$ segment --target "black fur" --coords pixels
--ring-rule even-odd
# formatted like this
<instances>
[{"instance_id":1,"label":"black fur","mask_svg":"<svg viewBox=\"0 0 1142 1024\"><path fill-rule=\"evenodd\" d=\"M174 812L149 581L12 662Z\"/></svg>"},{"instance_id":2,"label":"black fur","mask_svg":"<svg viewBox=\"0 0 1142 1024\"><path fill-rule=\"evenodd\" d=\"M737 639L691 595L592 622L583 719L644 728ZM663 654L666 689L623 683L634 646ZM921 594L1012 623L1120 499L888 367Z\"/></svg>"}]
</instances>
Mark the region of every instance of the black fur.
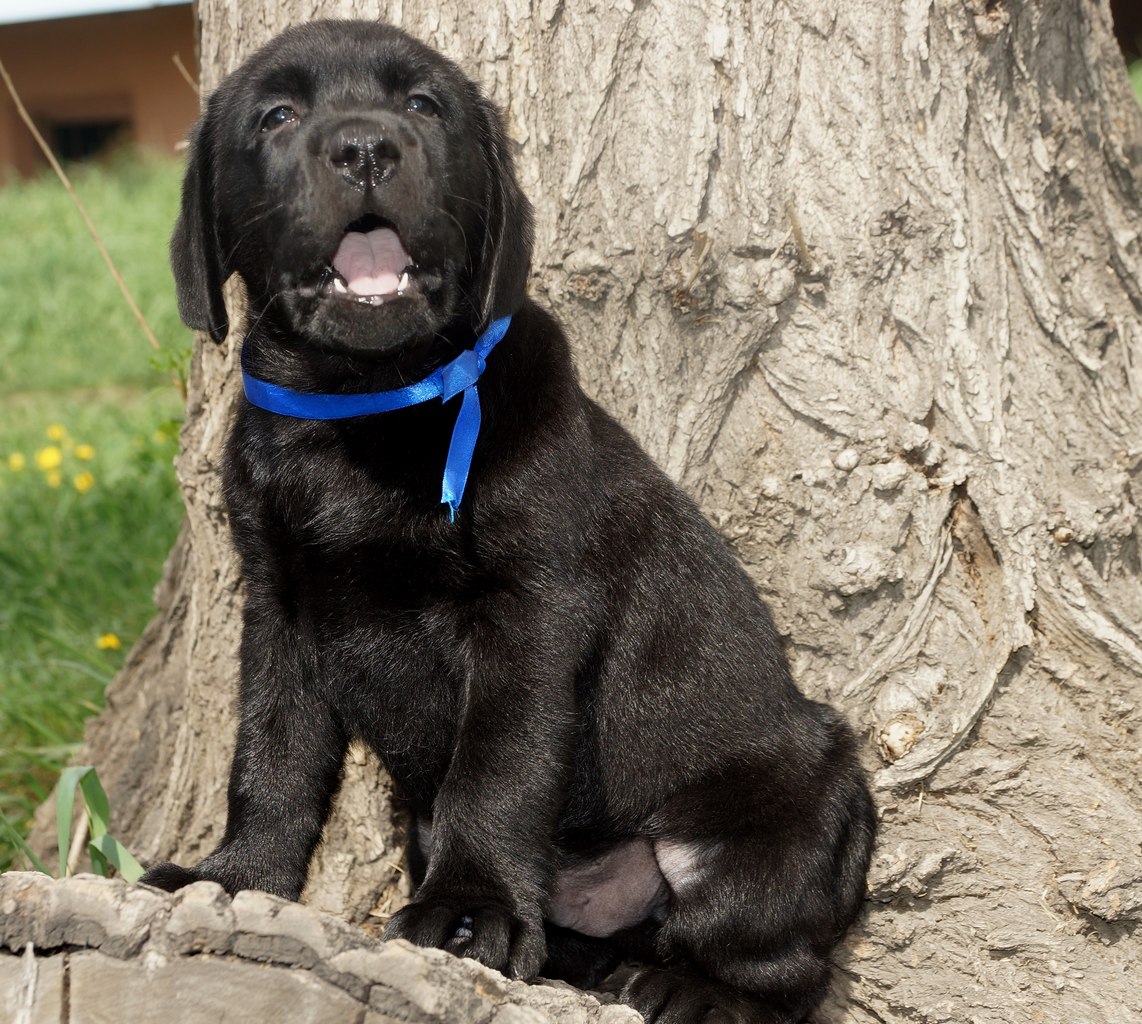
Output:
<instances>
[{"instance_id":1,"label":"black fur","mask_svg":"<svg viewBox=\"0 0 1142 1024\"><path fill-rule=\"evenodd\" d=\"M801 1021L827 989L830 951L860 909L875 820L850 731L837 713L795 689L771 618L746 574L693 504L579 387L564 331L526 296L532 229L497 113L453 64L394 28L374 24L329 21L291 29L249 60L215 91L194 134L172 255L183 319L221 339L229 327L221 283L238 272L249 289L247 361L255 375L302 390L352 392L385 389L418 379L466 347L494 316L515 314L479 385L484 420L466 494L455 524L439 501L442 466L458 404L434 402L398 412L337 422L294 421L241 403L228 447L224 488L246 585L238 730L224 839L197 867L154 866L143 880L172 890L199 877L297 899L337 787L348 742L359 737L376 750L414 814L415 899L392 919L387 934L471 956L520 978L544 973L594 983L623 956L641 958L623 993L651 1022ZM421 270L415 294L377 308L320 295L318 287L347 226L369 214L392 225ZM609 937L597 914L630 898L637 912ZM585 892L594 902L567 927Z\"/></svg>"}]
</instances>

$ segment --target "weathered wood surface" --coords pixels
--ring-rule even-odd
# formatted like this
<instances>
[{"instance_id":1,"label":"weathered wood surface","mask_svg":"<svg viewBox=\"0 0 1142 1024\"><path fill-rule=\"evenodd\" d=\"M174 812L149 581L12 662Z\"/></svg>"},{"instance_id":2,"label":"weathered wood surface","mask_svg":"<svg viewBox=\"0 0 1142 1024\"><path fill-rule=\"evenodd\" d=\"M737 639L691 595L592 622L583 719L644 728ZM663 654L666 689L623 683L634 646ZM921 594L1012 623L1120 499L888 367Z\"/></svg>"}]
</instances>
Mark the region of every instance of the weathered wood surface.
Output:
<instances>
[{"instance_id":1,"label":"weathered wood surface","mask_svg":"<svg viewBox=\"0 0 1142 1024\"><path fill-rule=\"evenodd\" d=\"M400 942L385 943L332 916L261 893L243 892L232 900L214 883L199 883L174 895L86 875L60 881L29 872L0 876L0 1018L8 1024L102 1024L114 1021L144 1024L242 1024L279 1021L291 1024L451 1024L459 1020L493 1024L638 1024L638 1013L556 983L530 985L508 980L470 960Z\"/></svg>"}]
</instances>

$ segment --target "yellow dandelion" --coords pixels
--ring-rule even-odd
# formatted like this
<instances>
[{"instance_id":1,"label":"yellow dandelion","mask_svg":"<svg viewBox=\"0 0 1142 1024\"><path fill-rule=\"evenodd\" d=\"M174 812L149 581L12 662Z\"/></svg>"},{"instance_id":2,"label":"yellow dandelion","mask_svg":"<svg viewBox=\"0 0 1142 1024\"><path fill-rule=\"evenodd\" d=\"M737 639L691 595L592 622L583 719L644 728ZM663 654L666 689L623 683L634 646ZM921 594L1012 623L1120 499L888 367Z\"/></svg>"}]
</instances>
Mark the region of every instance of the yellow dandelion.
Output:
<instances>
[{"instance_id":1,"label":"yellow dandelion","mask_svg":"<svg viewBox=\"0 0 1142 1024\"><path fill-rule=\"evenodd\" d=\"M152 436L152 442L156 445L161 445L167 442L170 438L168 434L161 428L155 430Z\"/></svg>"},{"instance_id":2,"label":"yellow dandelion","mask_svg":"<svg viewBox=\"0 0 1142 1024\"><path fill-rule=\"evenodd\" d=\"M93 447L89 444L77 444L74 450L75 457L84 461L89 461L94 457L95 451Z\"/></svg>"},{"instance_id":3,"label":"yellow dandelion","mask_svg":"<svg viewBox=\"0 0 1142 1024\"><path fill-rule=\"evenodd\" d=\"M85 493L91 489L95 482L93 474L87 471L76 474L73 478L73 483L76 490L81 493Z\"/></svg>"},{"instance_id":4,"label":"yellow dandelion","mask_svg":"<svg viewBox=\"0 0 1142 1024\"><path fill-rule=\"evenodd\" d=\"M98 637L95 642L98 650L117 650L121 648L121 642L119 637L114 633L107 633Z\"/></svg>"},{"instance_id":5,"label":"yellow dandelion","mask_svg":"<svg viewBox=\"0 0 1142 1024\"><path fill-rule=\"evenodd\" d=\"M42 448L35 453L35 460L37 465L41 470L48 471L56 469L62 464L62 453L59 447L53 445Z\"/></svg>"},{"instance_id":6,"label":"yellow dandelion","mask_svg":"<svg viewBox=\"0 0 1142 1024\"><path fill-rule=\"evenodd\" d=\"M52 488L57 488L61 486L63 477L59 470L53 469L46 472L45 477L48 486Z\"/></svg>"},{"instance_id":7,"label":"yellow dandelion","mask_svg":"<svg viewBox=\"0 0 1142 1024\"><path fill-rule=\"evenodd\" d=\"M10 470L18 472L24 469L26 464L26 458L21 452L14 452L9 455L7 459L7 463Z\"/></svg>"},{"instance_id":8,"label":"yellow dandelion","mask_svg":"<svg viewBox=\"0 0 1142 1024\"><path fill-rule=\"evenodd\" d=\"M57 424L49 425L46 431L46 436L51 440L58 443L63 442L67 437L67 431L64 426Z\"/></svg>"}]
</instances>

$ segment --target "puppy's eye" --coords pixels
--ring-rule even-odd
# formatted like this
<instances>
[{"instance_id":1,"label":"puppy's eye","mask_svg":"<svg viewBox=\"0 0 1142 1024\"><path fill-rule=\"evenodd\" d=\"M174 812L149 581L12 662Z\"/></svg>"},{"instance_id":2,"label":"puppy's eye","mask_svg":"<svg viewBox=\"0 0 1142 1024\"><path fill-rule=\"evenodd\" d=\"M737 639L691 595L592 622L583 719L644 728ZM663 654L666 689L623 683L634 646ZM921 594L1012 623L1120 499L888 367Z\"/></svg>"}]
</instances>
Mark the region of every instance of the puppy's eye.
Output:
<instances>
[{"instance_id":1,"label":"puppy's eye","mask_svg":"<svg viewBox=\"0 0 1142 1024\"><path fill-rule=\"evenodd\" d=\"M287 124L298 120L298 115L292 107L285 105L281 105L270 110L262 119L260 126L260 131L267 132L279 128Z\"/></svg>"},{"instance_id":2,"label":"puppy's eye","mask_svg":"<svg viewBox=\"0 0 1142 1024\"><path fill-rule=\"evenodd\" d=\"M405 108L406 110L428 116L440 117L440 110L435 100L428 96L421 94L413 94L407 97Z\"/></svg>"}]
</instances>

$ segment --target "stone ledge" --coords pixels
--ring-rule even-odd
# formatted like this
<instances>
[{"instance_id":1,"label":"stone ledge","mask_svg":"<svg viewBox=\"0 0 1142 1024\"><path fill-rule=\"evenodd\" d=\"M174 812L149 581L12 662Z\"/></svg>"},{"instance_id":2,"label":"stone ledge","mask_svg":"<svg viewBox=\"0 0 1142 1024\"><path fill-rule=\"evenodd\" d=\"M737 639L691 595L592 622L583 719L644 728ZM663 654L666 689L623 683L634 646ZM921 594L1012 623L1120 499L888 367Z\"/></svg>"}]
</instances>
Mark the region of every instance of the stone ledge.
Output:
<instances>
[{"instance_id":1,"label":"stone ledge","mask_svg":"<svg viewBox=\"0 0 1142 1024\"><path fill-rule=\"evenodd\" d=\"M173 894L87 875L58 881L39 873L13 872L0 876L0 1001L16 1024L212 1024L266 1020L320 1024L461 1024L640 1024L639 1014L557 983L529 984L511 980L474 962L400 941L385 943L327 914L258 892L244 892L232 899L214 883L198 883Z\"/></svg>"}]
</instances>

